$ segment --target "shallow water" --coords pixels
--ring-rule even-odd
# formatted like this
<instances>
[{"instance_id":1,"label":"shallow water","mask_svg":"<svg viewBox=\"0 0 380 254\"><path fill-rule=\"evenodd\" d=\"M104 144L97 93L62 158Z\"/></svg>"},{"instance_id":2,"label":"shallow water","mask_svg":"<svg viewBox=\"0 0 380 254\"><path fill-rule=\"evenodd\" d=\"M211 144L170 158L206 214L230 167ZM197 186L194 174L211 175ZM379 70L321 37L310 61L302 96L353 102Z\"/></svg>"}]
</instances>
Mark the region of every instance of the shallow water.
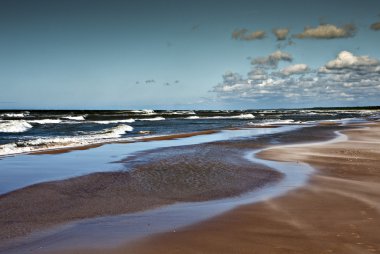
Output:
<instances>
[{"instance_id":1,"label":"shallow water","mask_svg":"<svg viewBox=\"0 0 380 254\"><path fill-rule=\"evenodd\" d=\"M100 147L84 150L75 150L67 153L59 154L27 154L5 157L0 160L0 194L21 188L29 185L47 181L59 180L91 173L112 171L125 169L123 164L113 162L118 161L139 152L160 148L176 146L190 145L248 137L257 137L261 135L272 134L294 130L301 127L295 126L285 126L277 128L254 128L235 130L224 130L217 133L189 137L172 140L166 140L120 144L106 144Z\"/></svg>"}]
</instances>

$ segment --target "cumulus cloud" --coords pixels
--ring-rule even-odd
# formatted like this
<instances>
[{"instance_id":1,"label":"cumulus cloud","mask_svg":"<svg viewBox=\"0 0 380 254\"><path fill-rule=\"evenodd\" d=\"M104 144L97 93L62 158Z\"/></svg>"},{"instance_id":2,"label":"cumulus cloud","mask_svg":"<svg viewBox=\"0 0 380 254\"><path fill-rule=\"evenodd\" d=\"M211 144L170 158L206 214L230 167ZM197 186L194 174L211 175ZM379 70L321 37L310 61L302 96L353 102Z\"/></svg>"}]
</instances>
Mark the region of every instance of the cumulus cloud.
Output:
<instances>
[{"instance_id":1,"label":"cumulus cloud","mask_svg":"<svg viewBox=\"0 0 380 254\"><path fill-rule=\"evenodd\" d=\"M309 69L308 65L304 64L296 64L285 67L281 71L282 74L287 76L297 74L305 73Z\"/></svg>"},{"instance_id":2,"label":"cumulus cloud","mask_svg":"<svg viewBox=\"0 0 380 254\"><path fill-rule=\"evenodd\" d=\"M240 40L249 41L254 40L261 39L265 38L266 34L266 32L260 30L251 32L246 29L235 29L232 33L232 38L236 40Z\"/></svg>"},{"instance_id":3,"label":"cumulus cloud","mask_svg":"<svg viewBox=\"0 0 380 254\"><path fill-rule=\"evenodd\" d=\"M351 53L352 52L345 51L341 51L335 59L328 62L324 67L329 70L338 69L343 69L347 68L354 69L359 69L369 67L378 66L379 64L379 60L371 58L368 56L356 56Z\"/></svg>"},{"instance_id":4,"label":"cumulus cloud","mask_svg":"<svg viewBox=\"0 0 380 254\"><path fill-rule=\"evenodd\" d=\"M266 72L267 71L265 71L261 69L254 69L247 74L248 75L248 79L253 81L260 80L264 80L268 78L268 76Z\"/></svg>"},{"instance_id":5,"label":"cumulus cloud","mask_svg":"<svg viewBox=\"0 0 380 254\"><path fill-rule=\"evenodd\" d=\"M310 103L314 102L318 103L336 101L355 102L372 100L375 101L380 94L380 61L366 56L356 56L347 51L343 51L334 59L329 61L318 70L312 70L305 64L296 64L288 66L279 71L273 69L256 67L246 75L242 75L230 72L225 74L221 83L215 86L213 90L221 100L225 100L262 101L275 100L279 102L284 102L288 104L296 101L302 103Z\"/></svg>"},{"instance_id":6,"label":"cumulus cloud","mask_svg":"<svg viewBox=\"0 0 380 254\"><path fill-rule=\"evenodd\" d=\"M253 65L258 65L268 67L277 67L279 62L282 61L284 61L291 62L292 60L293 59L291 54L278 50L265 57L259 57L252 60L251 63Z\"/></svg>"},{"instance_id":7,"label":"cumulus cloud","mask_svg":"<svg viewBox=\"0 0 380 254\"><path fill-rule=\"evenodd\" d=\"M289 30L288 28L277 28L272 30L273 34L276 36L277 40L286 40L287 36L288 36Z\"/></svg>"},{"instance_id":8,"label":"cumulus cloud","mask_svg":"<svg viewBox=\"0 0 380 254\"><path fill-rule=\"evenodd\" d=\"M316 27L305 27L303 32L295 35L294 37L301 39L309 38L310 39L326 39L345 38L352 37L356 34L356 29L355 25L351 24L348 24L341 27L337 27L336 25L328 24L323 24Z\"/></svg>"},{"instance_id":9,"label":"cumulus cloud","mask_svg":"<svg viewBox=\"0 0 380 254\"><path fill-rule=\"evenodd\" d=\"M214 88L213 92L224 93L228 93L247 89L250 87L250 83L247 79L243 79L241 75L237 73L231 72L226 72L222 77L223 81L222 83L215 87Z\"/></svg>"},{"instance_id":10,"label":"cumulus cloud","mask_svg":"<svg viewBox=\"0 0 380 254\"><path fill-rule=\"evenodd\" d=\"M380 29L380 22L376 22L376 23L371 24L370 29L374 30L375 31L379 31Z\"/></svg>"}]
</instances>

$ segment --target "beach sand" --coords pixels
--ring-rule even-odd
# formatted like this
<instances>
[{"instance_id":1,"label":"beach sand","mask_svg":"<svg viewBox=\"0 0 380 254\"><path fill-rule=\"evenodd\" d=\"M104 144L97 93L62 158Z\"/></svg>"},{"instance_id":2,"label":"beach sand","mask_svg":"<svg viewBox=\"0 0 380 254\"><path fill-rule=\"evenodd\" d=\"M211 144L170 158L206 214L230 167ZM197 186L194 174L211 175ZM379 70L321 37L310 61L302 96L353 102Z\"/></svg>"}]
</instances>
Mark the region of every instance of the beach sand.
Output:
<instances>
[{"instance_id":1,"label":"beach sand","mask_svg":"<svg viewBox=\"0 0 380 254\"><path fill-rule=\"evenodd\" d=\"M368 125L366 129L349 130L344 132L349 137L348 141L320 146L300 147L267 150L260 155L264 158L285 161L302 161L311 164L317 171L306 186L295 190L281 197L255 204L243 206L222 215L201 223L183 229L146 238L131 245L121 247L111 250L78 250L61 253L109 253L113 254L130 253L346 253L380 253L380 124Z\"/></svg>"}]
</instances>

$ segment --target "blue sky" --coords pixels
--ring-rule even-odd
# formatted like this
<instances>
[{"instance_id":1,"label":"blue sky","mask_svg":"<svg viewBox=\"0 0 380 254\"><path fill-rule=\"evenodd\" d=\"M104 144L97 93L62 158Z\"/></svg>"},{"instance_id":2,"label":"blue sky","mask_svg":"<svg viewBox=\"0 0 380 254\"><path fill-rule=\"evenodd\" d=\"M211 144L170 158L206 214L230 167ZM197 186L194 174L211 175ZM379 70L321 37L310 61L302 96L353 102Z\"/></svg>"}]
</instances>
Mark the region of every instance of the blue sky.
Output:
<instances>
[{"instance_id":1,"label":"blue sky","mask_svg":"<svg viewBox=\"0 0 380 254\"><path fill-rule=\"evenodd\" d=\"M31 1L5 0L0 2L0 108L88 109L153 108L162 109L259 108L376 105L380 99L379 72L376 60L380 58L380 30L370 29L370 25L380 21L380 2L371 0L361 1L270 1L182 1ZM264 59L276 51L291 55L292 61L279 59L275 66L250 64L258 58ZM232 39L232 33L240 29L247 29L246 35L256 31L266 32L265 37L248 40ZM348 52L348 60L351 65L333 66L326 71L322 70L328 62L336 60L340 52ZM289 30L286 40L278 42L271 30L276 28L285 28ZM285 75L283 69L295 64L307 66L303 71ZM310 30L313 36L306 38L292 38L309 26L317 30ZM336 34L318 36L318 32L327 26L334 27ZM263 72L262 78L252 79L246 74L253 70ZM356 28L344 34L347 24ZM223 77L231 77L227 82Z\"/></svg>"}]
</instances>

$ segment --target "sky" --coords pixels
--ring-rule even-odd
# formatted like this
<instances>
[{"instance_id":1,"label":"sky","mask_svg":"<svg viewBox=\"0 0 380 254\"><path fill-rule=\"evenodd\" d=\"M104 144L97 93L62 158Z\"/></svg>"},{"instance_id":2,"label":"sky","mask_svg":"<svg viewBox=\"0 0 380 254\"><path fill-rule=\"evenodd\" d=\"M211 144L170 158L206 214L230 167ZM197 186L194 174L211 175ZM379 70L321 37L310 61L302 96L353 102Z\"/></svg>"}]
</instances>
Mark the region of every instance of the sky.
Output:
<instances>
[{"instance_id":1,"label":"sky","mask_svg":"<svg viewBox=\"0 0 380 254\"><path fill-rule=\"evenodd\" d=\"M136 1L102 0L55 0L41 1L1 0L0 5L0 109L238 109L314 107L325 106L363 106L380 104L380 1L368 0L319 0L256 1L252 0L191 0L140 0Z\"/></svg>"}]
</instances>

